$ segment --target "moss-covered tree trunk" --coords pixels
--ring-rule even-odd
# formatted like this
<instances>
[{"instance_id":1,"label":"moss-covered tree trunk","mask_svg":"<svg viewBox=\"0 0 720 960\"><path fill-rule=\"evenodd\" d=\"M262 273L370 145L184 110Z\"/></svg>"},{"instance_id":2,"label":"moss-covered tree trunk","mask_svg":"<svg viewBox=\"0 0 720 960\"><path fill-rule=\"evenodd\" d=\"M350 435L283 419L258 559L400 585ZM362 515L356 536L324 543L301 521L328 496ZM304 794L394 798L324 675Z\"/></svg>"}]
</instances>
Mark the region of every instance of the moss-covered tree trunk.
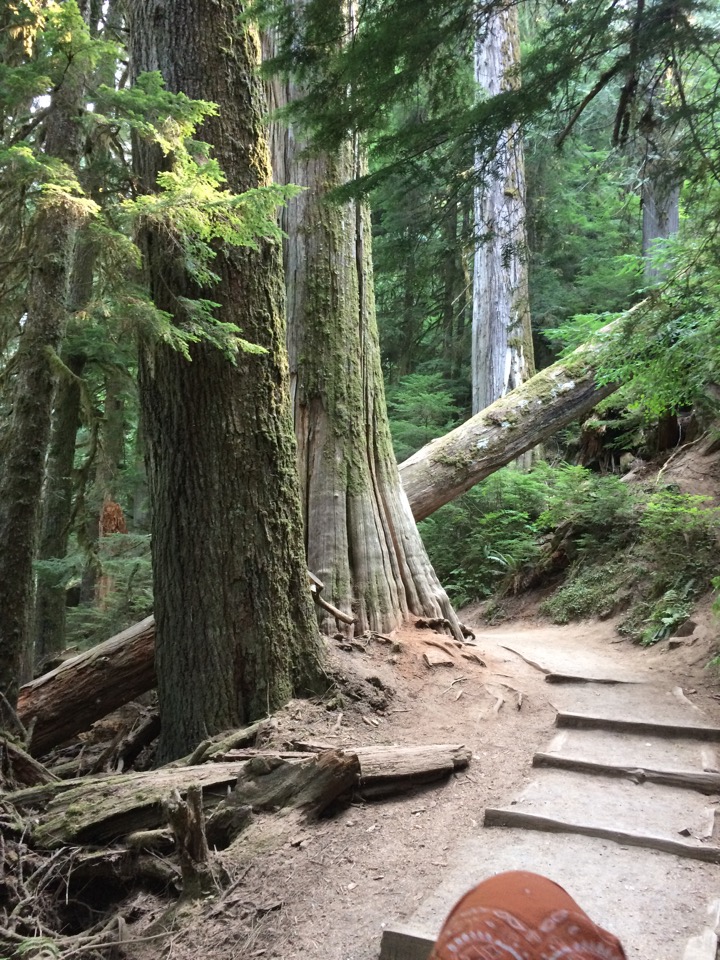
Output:
<instances>
[{"instance_id":1,"label":"moss-covered tree trunk","mask_svg":"<svg viewBox=\"0 0 720 960\"><path fill-rule=\"evenodd\" d=\"M418 522L462 494L500 468L510 463L589 411L603 399L619 388L619 383L597 383L597 370L600 351L604 342L601 335L579 347L564 359L538 373L521 385L444 436L431 441L400 465L400 475L415 518ZM622 323L647 309L648 301L642 301L598 333L605 335L611 330L622 330Z\"/></svg>"},{"instance_id":2,"label":"moss-covered tree trunk","mask_svg":"<svg viewBox=\"0 0 720 960\"><path fill-rule=\"evenodd\" d=\"M277 180L306 187L285 209L288 342L308 566L325 584L325 596L340 609L357 617L353 629L321 610L323 630L389 631L410 614L446 617L458 633L457 619L428 559L400 483L388 428L374 303L369 216L365 205L354 201L339 204L329 200L329 192L359 174L360 155L357 145L347 142L336 155L307 156L294 128L275 128L273 154ZM291 84L278 82L271 87L280 106L298 93Z\"/></svg>"},{"instance_id":3,"label":"moss-covered tree trunk","mask_svg":"<svg viewBox=\"0 0 720 960\"><path fill-rule=\"evenodd\" d=\"M514 127L504 131L490 164L482 154L476 160L477 173L483 180L475 188L475 213L476 249L474 265L472 349L473 414L478 412L520 385L534 373L534 365L528 293L525 225L525 183L523 146L520 131ZM475 76L481 95L492 98L520 82L515 72L519 63L518 7L507 2L490 17L486 30L477 40L475 54Z\"/></svg>"},{"instance_id":4,"label":"moss-covered tree trunk","mask_svg":"<svg viewBox=\"0 0 720 960\"><path fill-rule=\"evenodd\" d=\"M160 233L148 230L143 242L150 284L156 304L183 321L182 297L205 296L219 303L221 318L241 326L244 337L268 350L264 355L241 354L236 366L207 342L193 346L191 363L164 343L143 342L140 355L140 394L151 496L158 683L162 728L158 757L164 761L184 754L207 735L266 714L302 688L317 686L320 670L320 643L307 584L284 341L282 268L278 246L262 241L258 250L221 251L212 267L221 279L209 290L196 290ZM210 143L232 190L239 192L268 183L271 173L263 123L264 97L256 73L259 51L256 35L242 20L246 5L235 0L132 0L128 4L133 71L160 70L169 89L218 103L220 116L207 121L198 136ZM137 151L137 171L144 190L154 190L159 158L153 149Z\"/></svg>"},{"instance_id":5,"label":"moss-covered tree trunk","mask_svg":"<svg viewBox=\"0 0 720 960\"><path fill-rule=\"evenodd\" d=\"M11 706L15 703L21 679L27 679L32 671L33 562L39 534L41 497L46 457L50 440L55 376L52 355L59 350L67 320L67 291L71 245L78 214L72 204L48 196L39 204L33 228L34 240L28 274L25 314L19 346L12 363L11 396L12 411L2 436L3 459L0 469L0 692ZM84 140L80 123L84 82L83 72L70 62L63 81L52 96L52 108L46 121L44 147L45 153L76 169ZM88 17L89 2L79 2L81 13Z\"/></svg>"}]
</instances>

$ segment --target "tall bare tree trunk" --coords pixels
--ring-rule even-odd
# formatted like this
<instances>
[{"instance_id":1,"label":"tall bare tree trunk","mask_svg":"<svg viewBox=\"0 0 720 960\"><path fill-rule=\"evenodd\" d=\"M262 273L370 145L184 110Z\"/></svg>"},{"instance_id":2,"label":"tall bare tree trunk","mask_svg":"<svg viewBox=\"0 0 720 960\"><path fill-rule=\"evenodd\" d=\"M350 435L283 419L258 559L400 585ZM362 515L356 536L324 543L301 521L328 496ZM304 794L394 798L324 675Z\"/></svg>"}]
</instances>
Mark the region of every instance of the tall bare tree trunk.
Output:
<instances>
[{"instance_id":1,"label":"tall bare tree trunk","mask_svg":"<svg viewBox=\"0 0 720 960\"><path fill-rule=\"evenodd\" d=\"M61 560L66 557L72 520L74 487L73 474L77 434L81 419L81 378L87 362L85 351L73 342L73 323L71 319L62 355L67 371L61 378L55 396L51 441L47 459L38 559L42 561ZM51 567L46 566L38 571L35 601L34 632L35 659L38 666L65 647L66 590L64 577ZM86 307L92 295L96 247L85 230L80 229L74 239L69 285L68 307L71 313Z\"/></svg>"},{"instance_id":2,"label":"tall bare tree trunk","mask_svg":"<svg viewBox=\"0 0 720 960\"><path fill-rule=\"evenodd\" d=\"M666 273L666 266L658 261L658 252L662 252L662 243L676 235L679 229L680 186L677 171L673 162L676 156L676 146L674 142L678 131L668 130L658 115L652 100L647 107L643 121L645 133L645 158L642 169L642 255L644 259L644 280L649 284L661 282Z\"/></svg>"},{"instance_id":3,"label":"tall bare tree trunk","mask_svg":"<svg viewBox=\"0 0 720 960\"><path fill-rule=\"evenodd\" d=\"M43 519L38 554L39 561L56 561L55 568L47 565L38 571L34 616L35 660L38 666L65 647L66 578L57 570L58 564L67 554L72 512L73 488L73 469L77 434L80 424L81 392L79 380L86 362L84 354L65 355L64 361L68 371L59 384L56 394L52 436L47 461L46 487L43 502Z\"/></svg>"},{"instance_id":4,"label":"tall bare tree trunk","mask_svg":"<svg viewBox=\"0 0 720 960\"><path fill-rule=\"evenodd\" d=\"M78 217L70 205L49 199L39 205L34 226L35 242L29 271L25 318L19 346L13 362L12 411L3 440L6 451L0 474L0 692L11 706L15 703L20 682L32 674L31 618L33 607L33 565L40 524L40 509L45 462L50 440L55 376L52 355L59 350L67 320L67 292L71 245ZM70 63L62 84L53 95L51 112L46 120L44 152L76 170L81 154L84 138L80 123L85 76ZM89 16L89 0L81 0L78 7L85 18Z\"/></svg>"},{"instance_id":5,"label":"tall bare tree trunk","mask_svg":"<svg viewBox=\"0 0 720 960\"><path fill-rule=\"evenodd\" d=\"M474 264L472 357L473 413L477 413L531 377L535 373L529 307L526 254L524 153L520 131L514 126L503 133L489 167L483 154L476 157L476 172L483 180L474 188L476 248ZM518 14L515 4L507 3L491 16L485 33L478 37L475 52L475 78L483 96L491 97L515 86L519 81L514 72L519 62Z\"/></svg>"},{"instance_id":6,"label":"tall bare tree trunk","mask_svg":"<svg viewBox=\"0 0 720 960\"><path fill-rule=\"evenodd\" d=\"M348 141L335 155L308 156L295 129L275 127L273 150L276 178L282 183L297 183L306 188L284 211L289 359L309 568L325 582L325 594L337 608L356 617L355 632L392 630L410 614L447 618L459 636L457 619L427 557L402 487L392 449L386 411L374 301L369 214L364 204L354 201L339 204L328 197L331 191L358 175L362 161L358 145ZM277 81L271 87L278 107L299 94L291 83ZM348 628L323 611L322 628L328 632Z\"/></svg>"},{"instance_id":7,"label":"tall bare tree trunk","mask_svg":"<svg viewBox=\"0 0 720 960\"><path fill-rule=\"evenodd\" d=\"M264 715L301 689L318 688L321 646L308 591L284 341L282 270L278 245L260 240L258 249L221 250L212 267L221 279L208 291L197 290L164 236L149 229L142 243L155 304L183 320L181 297L207 296L221 305L221 319L238 324L245 338L267 349L264 355L240 354L236 366L208 342L193 345L191 363L164 343L143 342L140 357L140 394L151 496L158 688L162 727L158 758L163 761L185 754L204 736ZM128 3L133 71L160 70L169 90L218 103L220 115L205 122L197 137L210 143L233 191L240 192L269 183L271 172L263 122L264 96L257 74L260 43L244 19L245 4L237 0L132 0ZM137 168L144 190L154 190L160 157L154 148L137 150Z\"/></svg>"}]
</instances>

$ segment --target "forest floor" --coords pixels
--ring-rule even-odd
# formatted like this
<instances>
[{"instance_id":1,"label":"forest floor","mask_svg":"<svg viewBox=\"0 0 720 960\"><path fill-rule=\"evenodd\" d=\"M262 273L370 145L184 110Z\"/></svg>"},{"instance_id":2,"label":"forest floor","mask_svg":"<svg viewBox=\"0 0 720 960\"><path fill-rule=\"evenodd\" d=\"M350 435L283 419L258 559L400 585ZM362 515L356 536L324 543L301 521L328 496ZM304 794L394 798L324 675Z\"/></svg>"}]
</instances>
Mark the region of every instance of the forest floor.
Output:
<instances>
[{"instance_id":1,"label":"forest floor","mask_svg":"<svg viewBox=\"0 0 720 960\"><path fill-rule=\"evenodd\" d=\"M676 686L713 721L720 721L720 675L708 663L718 648L718 625L711 612L709 598L698 606L695 632L672 649L667 640L645 650L618 637L612 620L555 626L538 616L538 593L512 601L512 622L491 628L483 625L480 608L464 610L464 621L476 631L476 645L455 652L450 666L427 667L424 654L443 652L427 641L443 641L430 631L407 627L393 635L394 646L374 640L332 653L341 674L369 679L379 695L372 706L366 699L311 703L296 700L281 712L268 747L294 740L320 741L341 748L378 744L465 743L472 751L472 763L446 781L388 800L354 804L329 818L304 826L297 837L279 848L249 858L240 841L219 856L236 883L217 900L184 908L179 926L160 949L156 943L134 948L136 957L187 960L201 954L205 960L271 958L286 960L377 960L384 926L407 920L447 873L463 844L481 833L485 807L505 805L531 777L533 753L549 741L554 723L553 691L542 672L502 646L514 637L524 642L551 637L611 660L614 668L650 671L655 681ZM136 900L136 936L163 906L144 897ZM470 650L480 655L485 665L461 657ZM708 901L719 891L707 890Z\"/></svg>"}]
</instances>

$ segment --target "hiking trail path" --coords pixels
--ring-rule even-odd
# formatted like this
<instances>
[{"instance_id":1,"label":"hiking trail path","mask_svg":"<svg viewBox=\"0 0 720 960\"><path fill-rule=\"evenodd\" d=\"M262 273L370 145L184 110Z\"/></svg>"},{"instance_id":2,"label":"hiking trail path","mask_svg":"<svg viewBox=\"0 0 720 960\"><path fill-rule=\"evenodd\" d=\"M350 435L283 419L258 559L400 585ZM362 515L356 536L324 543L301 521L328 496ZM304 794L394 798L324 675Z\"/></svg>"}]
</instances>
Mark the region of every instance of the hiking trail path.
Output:
<instances>
[{"instance_id":1,"label":"hiking trail path","mask_svg":"<svg viewBox=\"0 0 720 960\"><path fill-rule=\"evenodd\" d=\"M459 897L478 881L505 870L524 869L544 874L561 883L595 921L620 937L630 960L716 960L720 914L720 826L717 821L720 786L720 730L671 678L629 665L612 644L588 649L577 632L547 628L532 632L492 631L493 641L542 673L549 688L548 699L557 712L547 744L534 754L530 781L500 805L484 807L483 829L457 844L440 884L405 923L389 924L383 933L379 960L426 960L445 917ZM479 633L478 644L491 639ZM676 924L667 924L668 914L676 918Z\"/></svg>"}]
</instances>

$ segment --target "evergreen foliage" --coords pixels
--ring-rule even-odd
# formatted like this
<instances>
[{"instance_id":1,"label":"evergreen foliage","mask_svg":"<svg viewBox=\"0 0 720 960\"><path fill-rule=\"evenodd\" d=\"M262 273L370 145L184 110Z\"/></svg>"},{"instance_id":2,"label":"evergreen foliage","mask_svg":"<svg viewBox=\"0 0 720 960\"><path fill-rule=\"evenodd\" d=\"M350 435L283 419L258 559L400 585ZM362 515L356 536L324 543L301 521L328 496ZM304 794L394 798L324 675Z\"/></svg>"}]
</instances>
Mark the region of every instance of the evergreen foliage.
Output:
<instances>
[{"instance_id":1,"label":"evergreen foliage","mask_svg":"<svg viewBox=\"0 0 720 960\"><path fill-rule=\"evenodd\" d=\"M124 465L108 462L109 436L107 378L122 370L132 391L136 365L135 336L166 341L190 360L190 344L207 340L233 362L241 352L263 353L262 348L247 341L236 326L224 320L211 296L177 299L177 316L156 307L141 278L142 258L139 241L148 229L165 234L180 254L185 270L206 290L217 280L213 265L219 251L235 246L257 247L260 238L281 239L276 216L278 206L295 193L295 188L270 186L237 196L227 189L224 174L196 131L218 111L213 103L168 91L159 72L144 73L128 86L120 5L93 6L76 0L49 3L21 0L0 12L0 252L0 380L5 388L0 403L0 449L12 441L11 424L22 382L16 371L26 320L32 270L36 268L43 217L53 212L68 226L68 243L51 254L66 270L68 288L55 294L63 315L60 343L47 343L44 350L55 376L72 379L67 359L82 357L81 404L85 433L79 437L73 505L56 503L48 509L63 509L76 533L74 549L84 553L85 581L101 575L105 562L121 596L123 552L109 553L104 538L97 540L97 517L104 496L119 497L132 523L133 491L117 482ZM141 194L131 168L131 151L140 143L149 144L164 159L153 193ZM61 590L78 574L79 552L68 557L45 558L39 567L40 581ZM48 149L48 130L62 118L79 141L78 157L72 160ZM126 625L112 597L103 599L101 619L108 628ZM129 578L136 586L149 572L142 539L128 571L139 563L143 573ZM126 409L127 443L136 446L137 414L131 405ZM72 619L78 623L94 609L85 603ZM147 582L142 583L138 604L147 607ZM141 454L127 460L135 470ZM133 610L132 587L126 609ZM99 635L81 627L88 639Z\"/></svg>"},{"instance_id":2,"label":"evergreen foliage","mask_svg":"<svg viewBox=\"0 0 720 960\"><path fill-rule=\"evenodd\" d=\"M626 143L635 130L651 125L656 117L648 112L648 101L663 87L663 125L672 128L684 123L690 133L686 157L707 151L698 140L700 122L713 121L718 104L718 89L702 78L704 68L712 70L720 34L711 5L703 0L671 4L663 0L625 4L598 5L590 0L532 9L533 41L522 62L522 89L506 91L493 99L468 103L452 96L456 57L470 50L476 36L481 34L499 1L478 5L467 0L371 0L364 4L352 44L339 44L342 27L326 3L316 0L292 8L275 0L259 0L258 9L282 20L284 45L274 67L297 72L308 95L294 110L320 145L338 145L349 130L361 131L387 151L392 169L412 161L420 152L435 151L453 140L492 150L502 132L516 122L526 125L551 108L556 109L555 132L560 143L569 135L589 105L606 90L614 93L614 110L606 131L614 144ZM391 105L414 100L420 79L431 74L437 79L435 98L441 109L421 119L415 118L388 132L386 118ZM381 176L376 171L365 183L377 183Z\"/></svg>"},{"instance_id":3,"label":"evergreen foliage","mask_svg":"<svg viewBox=\"0 0 720 960\"><path fill-rule=\"evenodd\" d=\"M389 386L387 393L387 404L394 449L397 461L402 462L431 440L446 433L456 425L460 412L444 382L441 374L425 374L415 373L402 377L396 385Z\"/></svg>"}]
</instances>

